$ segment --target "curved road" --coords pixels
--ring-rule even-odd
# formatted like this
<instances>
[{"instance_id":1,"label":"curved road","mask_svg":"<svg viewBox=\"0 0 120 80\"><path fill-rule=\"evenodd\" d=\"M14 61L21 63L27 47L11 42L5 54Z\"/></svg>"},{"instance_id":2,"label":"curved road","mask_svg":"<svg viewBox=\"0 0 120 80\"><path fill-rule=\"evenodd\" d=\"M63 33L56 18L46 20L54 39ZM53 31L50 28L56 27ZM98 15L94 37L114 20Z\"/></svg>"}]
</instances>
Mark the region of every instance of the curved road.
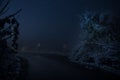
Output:
<instances>
[{"instance_id":1,"label":"curved road","mask_svg":"<svg viewBox=\"0 0 120 80\"><path fill-rule=\"evenodd\" d=\"M69 62L64 56L62 56L54 54L55 55L51 54L41 54L37 55L39 54L26 53L22 53L19 55L25 58L29 61L29 71L28 78L26 79L31 80L120 80L120 79L117 78L119 77L112 74L102 71L98 70L90 70L86 69L81 66L74 63Z\"/></svg>"}]
</instances>

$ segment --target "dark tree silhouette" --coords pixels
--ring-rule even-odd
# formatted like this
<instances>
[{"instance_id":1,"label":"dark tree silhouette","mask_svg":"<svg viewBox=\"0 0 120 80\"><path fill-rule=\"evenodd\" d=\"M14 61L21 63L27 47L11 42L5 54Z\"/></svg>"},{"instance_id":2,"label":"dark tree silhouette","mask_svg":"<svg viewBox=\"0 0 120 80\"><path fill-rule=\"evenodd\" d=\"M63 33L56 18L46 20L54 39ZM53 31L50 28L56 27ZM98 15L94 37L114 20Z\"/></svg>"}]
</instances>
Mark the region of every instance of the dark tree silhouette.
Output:
<instances>
[{"instance_id":1,"label":"dark tree silhouette","mask_svg":"<svg viewBox=\"0 0 120 80\"><path fill-rule=\"evenodd\" d=\"M26 60L20 57L17 57L15 53L19 53L17 52L18 48L18 44L17 43L19 32L18 27L19 29L19 23L15 17L21 10L21 9L14 13L10 15L6 16L3 15L8 11L9 7L8 9L9 3L12 1L10 0L0 0L0 80L24 80L25 78L26 71L25 73L25 71L27 64ZM3 17L3 18L1 17L2 15Z\"/></svg>"},{"instance_id":2,"label":"dark tree silhouette","mask_svg":"<svg viewBox=\"0 0 120 80\"><path fill-rule=\"evenodd\" d=\"M5 41L11 38L12 38L12 45L10 46L9 47L10 47L15 51L17 51L18 47L18 44L16 42L18 38L19 32L18 30L19 26L19 22L16 20L15 15L19 13L21 10L22 9L19 10L15 13L11 15L7 16L2 19L0 19L0 29L1 33L0 31L1 35L1 40L7 42ZM0 11L0 15L4 15L5 13L8 9L6 9L9 4L11 0L7 0L7 1L6 4L2 5L2 2L3 4L6 0L0 0L1 4L0 3L1 8ZM8 24L10 26L5 26L5 24ZM8 44L5 44L5 46L8 47L8 46L6 46ZM8 28L5 28L6 27Z\"/></svg>"}]
</instances>

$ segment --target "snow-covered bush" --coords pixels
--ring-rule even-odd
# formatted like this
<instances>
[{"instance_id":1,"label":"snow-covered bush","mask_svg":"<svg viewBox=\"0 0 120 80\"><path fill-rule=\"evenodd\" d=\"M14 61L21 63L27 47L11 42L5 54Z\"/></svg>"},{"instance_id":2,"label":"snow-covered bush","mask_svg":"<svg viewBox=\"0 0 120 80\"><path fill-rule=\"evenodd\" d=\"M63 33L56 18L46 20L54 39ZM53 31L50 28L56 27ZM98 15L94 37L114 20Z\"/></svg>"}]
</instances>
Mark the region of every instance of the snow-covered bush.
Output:
<instances>
[{"instance_id":1,"label":"snow-covered bush","mask_svg":"<svg viewBox=\"0 0 120 80\"><path fill-rule=\"evenodd\" d=\"M119 46L120 42L120 17L117 16L117 17L107 13L95 13L87 12L80 15L80 32L79 37L77 41L77 44L75 44L69 57L71 61L76 62L81 64L90 65L97 67L120 74L120 44Z\"/></svg>"}]
</instances>

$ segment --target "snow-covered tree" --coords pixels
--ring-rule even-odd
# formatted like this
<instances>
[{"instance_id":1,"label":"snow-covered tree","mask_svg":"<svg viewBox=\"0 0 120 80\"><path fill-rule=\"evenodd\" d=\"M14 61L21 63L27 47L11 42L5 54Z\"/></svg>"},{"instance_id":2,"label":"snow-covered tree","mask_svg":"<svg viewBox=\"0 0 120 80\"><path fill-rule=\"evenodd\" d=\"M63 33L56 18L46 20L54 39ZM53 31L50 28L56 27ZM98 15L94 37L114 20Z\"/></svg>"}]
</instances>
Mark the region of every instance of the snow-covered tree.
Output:
<instances>
[{"instance_id":1,"label":"snow-covered tree","mask_svg":"<svg viewBox=\"0 0 120 80\"><path fill-rule=\"evenodd\" d=\"M118 16L111 15L110 13L96 13L86 12L80 15L80 32L79 37L76 44L74 44L74 50L73 48L72 52L69 57L71 61L86 65L89 65L97 67L114 72L118 74L120 74L120 44L120 17Z\"/></svg>"}]
</instances>

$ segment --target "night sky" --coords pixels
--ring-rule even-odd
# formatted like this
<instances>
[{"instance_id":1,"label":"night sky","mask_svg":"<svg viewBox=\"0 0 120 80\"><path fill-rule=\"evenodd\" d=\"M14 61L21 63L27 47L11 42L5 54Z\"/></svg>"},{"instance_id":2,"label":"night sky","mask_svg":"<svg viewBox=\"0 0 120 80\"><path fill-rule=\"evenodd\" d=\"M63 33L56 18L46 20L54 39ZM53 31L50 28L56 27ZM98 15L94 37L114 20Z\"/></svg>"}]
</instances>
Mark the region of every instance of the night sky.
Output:
<instances>
[{"instance_id":1,"label":"night sky","mask_svg":"<svg viewBox=\"0 0 120 80\"><path fill-rule=\"evenodd\" d=\"M77 34L79 31L79 17L80 13L86 10L93 11L103 11L101 12L107 11L111 11L115 12L119 11L117 9L119 8L118 5L119 0L12 0L11 5L10 3L10 8L8 12L9 14L14 12L21 8L22 10L22 12L18 15L16 16L20 23L20 33L21 33L19 37L20 37L19 41L21 46L36 46L39 42L41 45L41 47L47 48L51 49L50 48L56 49L55 48L61 49L62 45L65 44L69 45L70 41L74 40L77 36Z\"/></svg>"}]
</instances>

